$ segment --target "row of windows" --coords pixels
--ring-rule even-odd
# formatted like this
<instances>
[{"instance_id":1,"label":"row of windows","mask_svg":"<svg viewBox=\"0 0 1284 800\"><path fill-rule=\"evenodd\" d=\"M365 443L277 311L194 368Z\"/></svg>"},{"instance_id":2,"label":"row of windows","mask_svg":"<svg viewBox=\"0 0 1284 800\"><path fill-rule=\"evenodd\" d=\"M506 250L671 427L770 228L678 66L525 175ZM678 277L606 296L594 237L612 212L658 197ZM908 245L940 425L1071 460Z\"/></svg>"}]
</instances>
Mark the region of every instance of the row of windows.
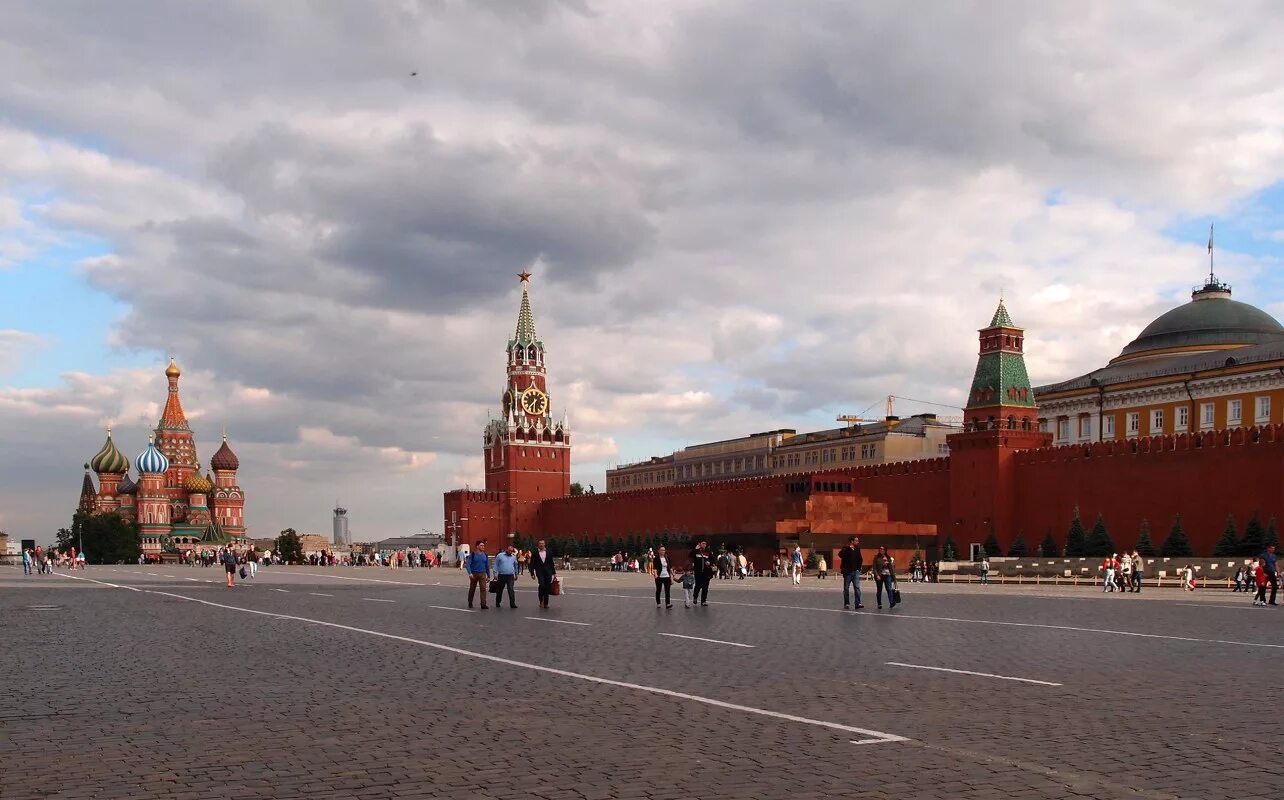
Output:
<instances>
[{"instance_id":1,"label":"row of windows","mask_svg":"<svg viewBox=\"0 0 1284 800\"><path fill-rule=\"evenodd\" d=\"M859 445L859 457L857 446L853 445L840 448L831 448L820 450L813 450L802 453L791 453L774 457L772 462L773 468L784 468L830 464L860 460L872 459L877 457L877 443Z\"/></svg>"},{"instance_id":2,"label":"row of windows","mask_svg":"<svg viewBox=\"0 0 1284 800\"><path fill-rule=\"evenodd\" d=\"M668 484L676 480L687 480L716 477L722 475L737 475L767 470L768 456L750 456L720 461L681 465L675 469L654 470L613 476L608 482L608 489L614 489ZM866 444L789 453L769 458L771 469L782 469L833 464L878 458L878 443Z\"/></svg>"},{"instance_id":3,"label":"row of windows","mask_svg":"<svg viewBox=\"0 0 1284 800\"><path fill-rule=\"evenodd\" d=\"M1242 399L1225 400L1226 427L1236 427L1245 424ZM1271 397L1258 395L1254 400L1254 411L1253 424L1267 424L1271 419ZM1165 432L1166 409L1160 408L1148 411L1148 427L1144 430L1144 435L1158 435ZM1132 411L1124 416L1124 434L1129 437L1143 435L1143 422L1142 411ZM1211 401L1199 403L1199 426L1201 430L1212 429L1215 425L1216 403ZM1178 406L1174 409L1173 432L1186 432L1190 425L1190 407ZM1081 440L1093 438L1093 415L1081 415L1078 419L1076 437ZM1116 434L1115 417L1112 413L1101 417L1102 439L1114 438ZM1060 441L1068 441L1071 437L1071 422L1070 418L1062 417L1057 420L1056 438ZM1042 430L1047 431L1046 419L1041 425Z\"/></svg>"}]
</instances>

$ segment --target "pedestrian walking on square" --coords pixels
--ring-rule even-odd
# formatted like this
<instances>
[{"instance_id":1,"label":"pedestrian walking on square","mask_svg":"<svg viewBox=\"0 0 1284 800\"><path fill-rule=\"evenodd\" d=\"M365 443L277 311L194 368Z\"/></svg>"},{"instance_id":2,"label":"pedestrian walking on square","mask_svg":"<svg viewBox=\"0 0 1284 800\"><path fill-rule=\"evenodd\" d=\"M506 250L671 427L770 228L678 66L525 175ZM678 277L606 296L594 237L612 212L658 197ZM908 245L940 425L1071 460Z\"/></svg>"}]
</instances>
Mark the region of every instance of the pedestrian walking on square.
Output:
<instances>
[{"instance_id":1,"label":"pedestrian walking on square","mask_svg":"<svg viewBox=\"0 0 1284 800\"><path fill-rule=\"evenodd\" d=\"M555 560L547 549L545 540L540 539L537 543L537 547L528 560L528 566L531 577L535 579L537 584L539 607L546 610L549 606L549 600L551 593L552 583L556 570Z\"/></svg>"},{"instance_id":2,"label":"pedestrian walking on square","mask_svg":"<svg viewBox=\"0 0 1284 800\"><path fill-rule=\"evenodd\" d=\"M980 579L980 583L984 585L988 585L988 574L990 570L990 564L988 558L988 556L983 554L981 560L979 568Z\"/></svg>"},{"instance_id":3,"label":"pedestrian walking on square","mask_svg":"<svg viewBox=\"0 0 1284 800\"><path fill-rule=\"evenodd\" d=\"M468 607L472 609L474 601L474 594L479 586L481 590L481 609L488 609L487 596L490 573L490 563L485 551L487 544L483 541L476 541L474 550L469 553L464 565L465 570L469 577Z\"/></svg>"},{"instance_id":4,"label":"pedestrian walking on square","mask_svg":"<svg viewBox=\"0 0 1284 800\"><path fill-rule=\"evenodd\" d=\"M1115 591L1115 574L1113 557L1107 557L1102 566L1104 575L1103 582L1103 592L1111 592Z\"/></svg>"},{"instance_id":5,"label":"pedestrian walking on square","mask_svg":"<svg viewBox=\"0 0 1284 800\"><path fill-rule=\"evenodd\" d=\"M29 575L33 574L32 563L32 554L29 548L22 551L22 559L24 575Z\"/></svg>"},{"instance_id":6,"label":"pedestrian walking on square","mask_svg":"<svg viewBox=\"0 0 1284 800\"><path fill-rule=\"evenodd\" d=\"M251 544L247 552L246 559L250 578L255 578L256 576L260 558L259 554L255 547Z\"/></svg>"},{"instance_id":7,"label":"pedestrian walking on square","mask_svg":"<svg viewBox=\"0 0 1284 800\"><path fill-rule=\"evenodd\" d=\"M507 589L510 608L516 609L514 589L515 581L519 572L519 563L517 559L514 546L510 544L505 551L497 555L495 561L495 579L499 582L494 591L496 598L495 602L497 610L502 607L503 590Z\"/></svg>"},{"instance_id":8,"label":"pedestrian walking on square","mask_svg":"<svg viewBox=\"0 0 1284 800\"><path fill-rule=\"evenodd\" d=\"M861 572L863 568L863 555L859 547L859 538L853 535L846 546L840 550L838 557L843 586L843 609L850 609L849 587L854 590L854 603L857 610L864 608L861 599Z\"/></svg>"},{"instance_id":9,"label":"pedestrian walking on square","mask_svg":"<svg viewBox=\"0 0 1284 800\"><path fill-rule=\"evenodd\" d=\"M749 564L746 556L742 551L738 556L738 560L739 576L741 580L747 577L749 573Z\"/></svg>"},{"instance_id":10,"label":"pedestrian walking on square","mask_svg":"<svg viewBox=\"0 0 1284 800\"><path fill-rule=\"evenodd\" d=\"M1245 572L1251 575L1254 584L1256 588L1256 592L1253 604L1255 606L1267 606L1266 593L1266 588L1269 582L1267 578L1265 567L1260 559L1255 561L1251 572L1245 569Z\"/></svg>"},{"instance_id":11,"label":"pedestrian walking on square","mask_svg":"<svg viewBox=\"0 0 1284 800\"><path fill-rule=\"evenodd\" d=\"M709 585L714 573L715 568L708 550L708 543L700 540L692 554L692 569L695 575L695 585L693 591L693 603L698 602L703 606L707 606L707 598Z\"/></svg>"},{"instance_id":12,"label":"pedestrian walking on square","mask_svg":"<svg viewBox=\"0 0 1284 800\"><path fill-rule=\"evenodd\" d=\"M1277 595L1279 584L1279 577L1277 564L1276 545L1268 545L1259 558L1266 575L1270 589L1268 605L1277 606Z\"/></svg>"},{"instance_id":13,"label":"pedestrian walking on square","mask_svg":"<svg viewBox=\"0 0 1284 800\"><path fill-rule=\"evenodd\" d=\"M658 609L661 604L661 594L663 591L665 608L672 609L671 597L672 571L665 546L661 546L654 560L655 601Z\"/></svg>"},{"instance_id":14,"label":"pedestrian walking on square","mask_svg":"<svg viewBox=\"0 0 1284 800\"><path fill-rule=\"evenodd\" d=\"M1133 566L1131 578L1131 593L1141 593L1144 566L1144 559L1135 548L1132 554L1132 562Z\"/></svg>"},{"instance_id":15,"label":"pedestrian walking on square","mask_svg":"<svg viewBox=\"0 0 1284 800\"><path fill-rule=\"evenodd\" d=\"M696 576L693 568L688 568L681 576L681 584L684 596L684 608L690 608L693 603L693 596L696 583Z\"/></svg>"},{"instance_id":16,"label":"pedestrian walking on square","mask_svg":"<svg viewBox=\"0 0 1284 800\"><path fill-rule=\"evenodd\" d=\"M800 545L796 545L790 556L790 567L794 585L800 585L801 581L803 562L802 554Z\"/></svg>"},{"instance_id":17,"label":"pedestrian walking on square","mask_svg":"<svg viewBox=\"0 0 1284 800\"><path fill-rule=\"evenodd\" d=\"M824 579L827 577L828 565L824 555L820 555L818 558L817 567L817 579Z\"/></svg>"},{"instance_id":18,"label":"pedestrian walking on square","mask_svg":"<svg viewBox=\"0 0 1284 800\"><path fill-rule=\"evenodd\" d=\"M878 610L882 610L882 597L885 589L889 605L889 610L895 607L894 582L894 572L895 566L893 558L889 555L885 546L880 546L873 560L873 570L876 583L876 597Z\"/></svg>"},{"instance_id":19,"label":"pedestrian walking on square","mask_svg":"<svg viewBox=\"0 0 1284 800\"><path fill-rule=\"evenodd\" d=\"M227 588L234 588L235 574L237 567L237 561L235 553L229 547L223 549L220 558L220 562L224 566L226 578L226 584Z\"/></svg>"}]
</instances>

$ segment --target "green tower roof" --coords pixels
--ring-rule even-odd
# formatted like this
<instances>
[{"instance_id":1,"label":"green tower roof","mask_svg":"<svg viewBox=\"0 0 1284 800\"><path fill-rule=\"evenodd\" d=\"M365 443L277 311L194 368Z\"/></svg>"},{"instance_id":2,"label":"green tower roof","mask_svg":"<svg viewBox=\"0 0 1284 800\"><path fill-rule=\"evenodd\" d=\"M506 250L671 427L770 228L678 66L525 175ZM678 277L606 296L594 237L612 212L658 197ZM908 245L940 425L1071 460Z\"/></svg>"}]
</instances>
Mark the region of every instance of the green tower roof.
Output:
<instances>
[{"instance_id":1,"label":"green tower roof","mask_svg":"<svg viewBox=\"0 0 1284 800\"><path fill-rule=\"evenodd\" d=\"M995 312L989 327L1016 327L1013 322L1006 308L1002 299L1000 299L998 306Z\"/></svg>"}]
</instances>

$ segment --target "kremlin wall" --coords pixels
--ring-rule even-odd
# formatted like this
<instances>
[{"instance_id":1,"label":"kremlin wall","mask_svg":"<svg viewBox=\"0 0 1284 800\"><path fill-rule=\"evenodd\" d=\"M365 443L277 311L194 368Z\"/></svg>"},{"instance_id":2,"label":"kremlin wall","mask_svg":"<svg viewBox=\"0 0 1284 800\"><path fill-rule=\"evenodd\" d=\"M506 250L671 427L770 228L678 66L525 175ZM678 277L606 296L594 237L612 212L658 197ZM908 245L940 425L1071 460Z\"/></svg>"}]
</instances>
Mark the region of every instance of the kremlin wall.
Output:
<instances>
[{"instance_id":1,"label":"kremlin wall","mask_svg":"<svg viewBox=\"0 0 1284 800\"><path fill-rule=\"evenodd\" d=\"M1263 522L1284 515L1284 327L1260 309L1232 300L1230 288L1211 275L1189 302L1159 317L1104 368L1048 388L1031 386L1024 361L1024 330L1014 324L1002 300L989 325L979 330L978 360L961 428L946 437L949 453L943 457L861 466L830 465L817 469L569 497L570 433L565 423L552 422L542 343L535 335L528 294L529 275L524 273L517 335L508 344L508 380L503 396L503 417L490 423L483 436L487 490L447 492L444 497L444 528L449 543L488 541L492 552L512 535L578 539L674 537L744 548L759 565L794 544L828 553L856 533L867 551L885 544L902 560L917 548L936 556L948 536L963 554L993 533L1004 551L1020 535L1032 551L1049 533L1062 547L1075 508L1087 526L1101 513L1117 547L1131 547L1146 519L1155 545L1162 545L1177 514L1197 554L1210 554L1230 514L1242 528L1253 513ZM1054 399L1048 410L1039 407L1044 392Z\"/></svg>"}]
</instances>

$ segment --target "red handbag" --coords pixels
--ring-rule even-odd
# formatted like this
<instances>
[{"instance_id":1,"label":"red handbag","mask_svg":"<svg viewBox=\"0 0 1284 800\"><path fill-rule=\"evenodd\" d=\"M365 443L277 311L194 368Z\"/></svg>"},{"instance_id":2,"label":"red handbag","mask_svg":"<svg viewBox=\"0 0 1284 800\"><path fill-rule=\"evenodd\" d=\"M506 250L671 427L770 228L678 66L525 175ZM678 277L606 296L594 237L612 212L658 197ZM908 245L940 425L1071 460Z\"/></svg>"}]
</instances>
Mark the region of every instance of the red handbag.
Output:
<instances>
[{"instance_id":1,"label":"red handbag","mask_svg":"<svg viewBox=\"0 0 1284 800\"><path fill-rule=\"evenodd\" d=\"M554 576L552 579L550 589L550 594L554 596L558 596L562 594L562 585L560 577Z\"/></svg>"}]
</instances>

